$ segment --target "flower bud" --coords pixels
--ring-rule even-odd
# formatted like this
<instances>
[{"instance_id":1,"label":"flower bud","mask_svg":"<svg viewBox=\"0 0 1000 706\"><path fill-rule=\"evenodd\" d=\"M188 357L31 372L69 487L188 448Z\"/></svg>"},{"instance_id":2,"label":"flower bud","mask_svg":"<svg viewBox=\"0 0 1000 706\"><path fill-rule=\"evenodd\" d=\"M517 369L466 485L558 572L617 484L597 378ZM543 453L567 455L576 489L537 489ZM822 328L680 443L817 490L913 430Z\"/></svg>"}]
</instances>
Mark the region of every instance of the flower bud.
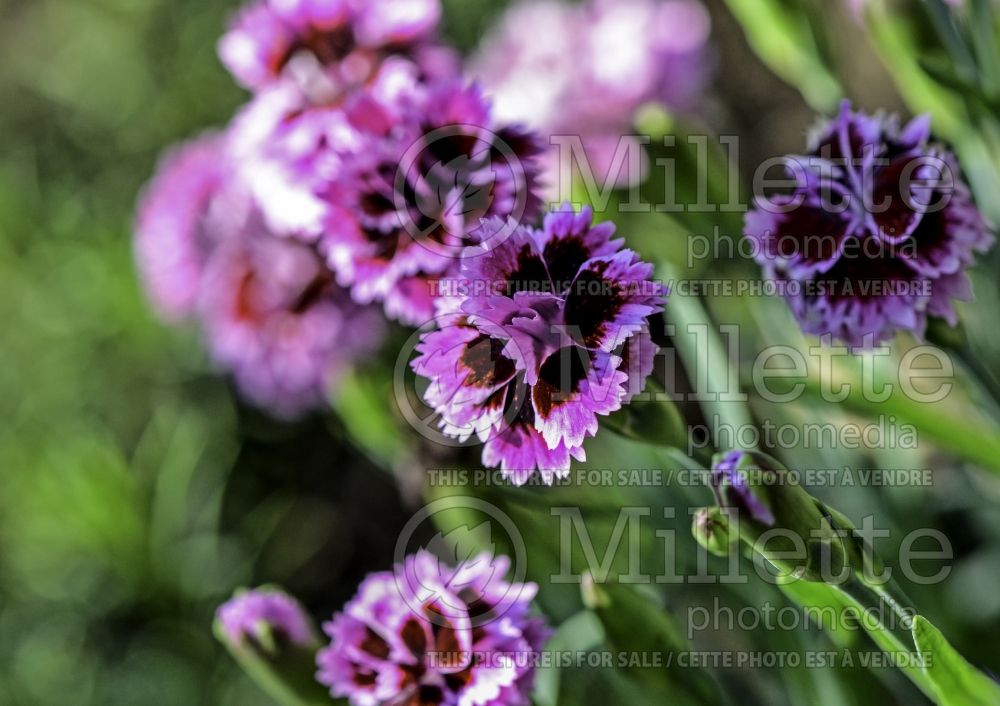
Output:
<instances>
[{"instance_id":1,"label":"flower bud","mask_svg":"<svg viewBox=\"0 0 1000 706\"><path fill-rule=\"evenodd\" d=\"M243 647L250 644L263 653L274 656L285 646L305 647L317 643L317 637L310 619L297 601L282 590L263 587L257 589L237 591L233 597L218 608L216 617L219 635L226 643L235 647Z\"/></svg>"},{"instance_id":2,"label":"flower bud","mask_svg":"<svg viewBox=\"0 0 1000 706\"><path fill-rule=\"evenodd\" d=\"M738 535L734 534L730 531L729 521L724 511L719 508L703 508L694 514L692 525L692 533L697 542L715 556L727 557L739 539Z\"/></svg>"},{"instance_id":3,"label":"flower bud","mask_svg":"<svg viewBox=\"0 0 1000 706\"><path fill-rule=\"evenodd\" d=\"M326 698L326 691L314 678L316 666L315 662L319 641L312 621L297 600L276 587L262 587L249 590L240 590L217 610L214 628L215 634L248 676L278 703L322 703Z\"/></svg>"},{"instance_id":4,"label":"flower bud","mask_svg":"<svg viewBox=\"0 0 1000 706\"><path fill-rule=\"evenodd\" d=\"M712 485L719 506L725 513L736 535L773 564L791 576L808 580L833 582L846 579L845 570L861 571L863 563L848 528L841 528L828 511L801 487L790 472L778 460L759 452L731 451L713 458Z\"/></svg>"}]
</instances>

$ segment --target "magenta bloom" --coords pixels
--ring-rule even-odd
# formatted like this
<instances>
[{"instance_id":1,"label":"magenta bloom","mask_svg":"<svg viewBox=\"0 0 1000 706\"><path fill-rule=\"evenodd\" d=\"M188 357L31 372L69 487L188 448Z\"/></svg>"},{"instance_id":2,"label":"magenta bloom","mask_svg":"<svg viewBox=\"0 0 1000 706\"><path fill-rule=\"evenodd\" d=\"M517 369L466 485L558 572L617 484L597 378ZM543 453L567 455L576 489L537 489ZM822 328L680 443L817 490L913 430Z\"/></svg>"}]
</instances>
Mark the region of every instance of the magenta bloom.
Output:
<instances>
[{"instance_id":1,"label":"magenta bloom","mask_svg":"<svg viewBox=\"0 0 1000 706\"><path fill-rule=\"evenodd\" d=\"M975 252L987 251L994 239L959 172L954 155L931 141L929 121L919 118L900 129L894 119L854 112L845 101L839 115L816 131L806 156L788 158L789 171L799 184L792 193L757 199L745 222L745 235L755 243L755 256L768 278L777 282L806 333L831 335L853 346L869 346L890 340L899 329L922 337L929 316L940 317L953 326L958 321L952 300L970 300L972 291L964 270L973 264Z\"/></svg>"},{"instance_id":2,"label":"magenta bloom","mask_svg":"<svg viewBox=\"0 0 1000 706\"><path fill-rule=\"evenodd\" d=\"M240 645L249 640L256 645L269 651L275 649L277 643L284 643L303 647L316 643L316 637L312 622L298 602L281 590L269 588L260 588L249 590L241 590L217 609L216 618L226 640L233 645Z\"/></svg>"},{"instance_id":3,"label":"magenta bloom","mask_svg":"<svg viewBox=\"0 0 1000 706\"><path fill-rule=\"evenodd\" d=\"M258 94L233 125L230 141L241 166L239 173L259 202L269 227L309 243L317 243L338 280L359 303L382 302L388 316L408 324L420 324L433 317L433 282L453 271L462 247L477 242L472 234L483 216L533 217L539 210L536 157L540 149L537 139L514 126L495 125L479 87L454 80L422 82L406 63L388 62L376 81L336 106L311 106L294 86L280 86Z\"/></svg>"},{"instance_id":4,"label":"magenta bloom","mask_svg":"<svg viewBox=\"0 0 1000 706\"><path fill-rule=\"evenodd\" d=\"M454 82L437 82L416 98L409 113L397 121L371 103L363 115L369 125L388 126L383 130L363 129L360 145L344 169L324 190L331 208L322 242L332 267L359 302L383 301L388 315L407 324L421 324L433 317L432 283L453 271L463 247L478 242L475 230L481 218L491 216L530 218L538 214L539 200L536 191L537 169L534 159L540 150L537 139L513 126L494 126L488 104L477 87Z\"/></svg>"},{"instance_id":5,"label":"magenta bloom","mask_svg":"<svg viewBox=\"0 0 1000 706\"><path fill-rule=\"evenodd\" d=\"M219 56L236 79L247 88L256 91L267 88L282 78L291 78L309 90L327 99L341 95L365 84L377 73L384 58L393 55L407 57L433 74L442 69L453 73L454 60L446 50L431 43L440 17L439 0L259 0L243 10L219 44Z\"/></svg>"},{"instance_id":6,"label":"magenta bloom","mask_svg":"<svg viewBox=\"0 0 1000 706\"><path fill-rule=\"evenodd\" d=\"M200 309L204 329L215 361L232 373L240 390L249 400L280 417L294 417L306 411L322 407L339 374L351 361L373 352L380 344L384 326L377 312L359 307L337 283L314 248L295 240L274 235L266 227L257 213L250 213L240 236L215 250L208 265L202 286Z\"/></svg>"},{"instance_id":7,"label":"magenta bloom","mask_svg":"<svg viewBox=\"0 0 1000 706\"><path fill-rule=\"evenodd\" d=\"M544 621L530 613L530 605L538 586L504 581L510 562L506 557L493 558L484 553L456 568L445 566L431 554L423 552L408 557L395 571L370 574L362 583L356 596L323 627L332 642L318 653L318 681L329 686L334 697L346 697L353 706L528 706L537 657L549 633Z\"/></svg>"},{"instance_id":8,"label":"magenta bloom","mask_svg":"<svg viewBox=\"0 0 1000 706\"><path fill-rule=\"evenodd\" d=\"M633 175L646 167L612 169L619 143L630 145L629 158L643 153L632 136L635 111L645 103L659 103L673 110L687 110L695 105L705 87L711 63L707 47L710 17L697 0L593 0L580 4L547 0L540 2L523 2L510 8L473 62L472 73L481 79L494 100L498 119L523 122L548 137L554 135L579 136L596 178L622 185L630 183ZM558 174L555 149L547 157L549 182L556 182ZM558 196L565 196L569 184L549 183Z\"/></svg>"},{"instance_id":9,"label":"magenta bloom","mask_svg":"<svg viewBox=\"0 0 1000 706\"><path fill-rule=\"evenodd\" d=\"M280 234L293 236L308 242L315 242L322 231L328 208L321 194L326 184L343 170L345 161L360 145L360 132L341 108L332 106L313 106L296 86L287 83L275 86L258 94L236 114L227 132L228 146L240 184L250 191L270 228Z\"/></svg>"},{"instance_id":10,"label":"magenta bloom","mask_svg":"<svg viewBox=\"0 0 1000 706\"><path fill-rule=\"evenodd\" d=\"M484 443L483 463L497 467L516 484L523 484L538 470L546 484L568 473L571 457L584 460L583 441L597 433L599 416L610 414L644 388L657 348L648 335L647 318L663 310L664 288L651 280L653 268L612 238L614 227L609 223L593 225L588 207L576 214L565 205L564 210L548 214L540 230L497 219L484 221L479 235L487 244L465 250L457 277L441 282L444 315L439 329L423 335L412 364L415 371L430 380L424 399L440 416L440 425L446 435L465 440L474 434Z\"/></svg>"},{"instance_id":11,"label":"magenta bloom","mask_svg":"<svg viewBox=\"0 0 1000 706\"><path fill-rule=\"evenodd\" d=\"M135 232L135 251L137 263L152 304L164 319L175 321L189 316L195 308L206 258L221 224L217 213L213 216L211 207L223 180L223 139L217 135L208 135L173 150L161 160L155 179L148 185L140 202Z\"/></svg>"},{"instance_id":12,"label":"magenta bloom","mask_svg":"<svg viewBox=\"0 0 1000 706\"><path fill-rule=\"evenodd\" d=\"M234 169L231 141L214 136L186 145L165 160L141 201L135 236L135 247L140 272L157 310L170 322L189 316L199 319L215 362L232 374L245 398L280 417L291 418L313 408L321 408L342 371L357 357L370 354L379 344L385 326L376 310L363 308L351 300L349 292L339 286L315 246L280 234L266 223L255 200L241 184Z\"/></svg>"}]
</instances>

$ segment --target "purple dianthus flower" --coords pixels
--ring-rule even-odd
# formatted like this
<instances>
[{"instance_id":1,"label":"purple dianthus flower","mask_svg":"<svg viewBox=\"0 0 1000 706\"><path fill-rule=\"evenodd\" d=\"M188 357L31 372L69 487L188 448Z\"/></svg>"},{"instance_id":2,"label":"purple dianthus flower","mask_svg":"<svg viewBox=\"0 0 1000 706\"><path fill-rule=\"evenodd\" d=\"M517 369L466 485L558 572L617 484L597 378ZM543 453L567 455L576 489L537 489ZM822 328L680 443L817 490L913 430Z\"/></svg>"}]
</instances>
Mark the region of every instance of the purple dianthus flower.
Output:
<instances>
[{"instance_id":1,"label":"purple dianthus flower","mask_svg":"<svg viewBox=\"0 0 1000 706\"><path fill-rule=\"evenodd\" d=\"M516 127L494 125L488 105L477 86L447 81L430 84L412 98L408 111L397 121L375 102L368 103L360 145L342 171L322 190L330 208L321 242L331 266L359 302L383 301L388 316L408 324L421 324L434 314L432 290L435 281L452 273L463 247L477 242L477 225L484 216L533 218L539 211L535 157L541 150L536 138Z\"/></svg>"},{"instance_id":2,"label":"purple dianthus flower","mask_svg":"<svg viewBox=\"0 0 1000 706\"><path fill-rule=\"evenodd\" d=\"M160 162L156 176L146 188L139 205L134 244L137 264L151 301L157 312L166 320L177 321L191 315L195 308L207 256L214 244L221 220L212 207L224 178L223 137L212 134L187 143L169 152Z\"/></svg>"},{"instance_id":3,"label":"purple dianthus flower","mask_svg":"<svg viewBox=\"0 0 1000 706\"><path fill-rule=\"evenodd\" d=\"M406 57L433 75L443 71L454 73L455 60L449 51L433 42L441 12L439 0L260 0L242 10L219 43L219 56L236 79L247 88L256 91L268 88L280 80L290 78L317 95L329 100L363 85L377 73L384 59L389 56Z\"/></svg>"},{"instance_id":4,"label":"purple dianthus flower","mask_svg":"<svg viewBox=\"0 0 1000 706\"><path fill-rule=\"evenodd\" d=\"M893 118L854 112L846 101L837 117L821 126L814 134L807 155L788 158L788 170L797 183L792 193L758 198L745 220L745 235L753 241L756 258L768 279L776 281L805 332L818 335L829 334L853 346L869 346L890 340L901 329L923 337L929 316L940 317L955 326L958 319L952 300L971 300L971 287L964 270L973 264L975 252L987 251L994 239L961 176L954 155L932 141L927 118L917 118L901 129Z\"/></svg>"},{"instance_id":5,"label":"purple dianthus flower","mask_svg":"<svg viewBox=\"0 0 1000 706\"><path fill-rule=\"evenodd\" d=\"M311 105L296 87L285 84L258 94L232 125L230 147L240 162L240 176L255 196L271 229L317 245L338 279L359 303L382 302L388 316L408 324L420 324L433 317L433 282L453 271L462 247L478 242L473 235L482 216L533 217L539 212L535 158L540 151L537 138L517 127L494 124L489 105L478 87L452 79L425 83L403 63L390 61L374 82L336 106Z\"/></svg>"},{"instance_id":6,"label":"purple dianthus flower","mask_svg":"<svg viewBox=\"0 0 1000 706\"><path fill-rule=\"evenodd\" d=\"M346 697L353 706L529 706L536 658L549 634L545 621L531 614L530 605L538 589L534 583L510 583L503 579L511 564L507 558L482 554L455 568L444 565L430 553L422 551L408 557L395 571L370 574L362 583L355 597L323 627L332 642L317 655L318 681L329 686L334 697Z\"/></svg>"},{"instance_id":7,"label":"purple dianthus flower","mask_svg":"<svg viewBox=\"0 0 1000 706\"><path fill-rule=\"evenodd\" d=\"M383 333L383 322L376 311L358 306L338 284L313 246L272 233L257 212L249 212L239 238L234 238L214 251L205 272L199 305L202 322L213 358L224 368L231 371L241 392L251 401L280 417L291 418L321 406L347 364L377 349Z\"/></svg>"},{"instance_id":8,"label":"purple dianthus flower","mask_svg":"<svg viewBox=\"0 0 1000 706\"><path fill-rule=\"evenodd\" d=\"M479 234L486 244L465 249L456 278L442 281L442 291L453 295L442 299L440 328L423 335L413 369L431 381L423 397L439 416L444 434L464 440L475 434L484 444L483 463L497 467L517 485L526 482L537 469L547 484L569 472L570 458L585 459L582 443L598 431L598 418L618 409L643 388L657 350L648 333L647 318L663 310L664 288L651 280L653 268L613 238L613 223L593 224L590 208L575 213L567 206L546 216L539 230L494 218L483 222Z\"/></svg>"}]
</instances>

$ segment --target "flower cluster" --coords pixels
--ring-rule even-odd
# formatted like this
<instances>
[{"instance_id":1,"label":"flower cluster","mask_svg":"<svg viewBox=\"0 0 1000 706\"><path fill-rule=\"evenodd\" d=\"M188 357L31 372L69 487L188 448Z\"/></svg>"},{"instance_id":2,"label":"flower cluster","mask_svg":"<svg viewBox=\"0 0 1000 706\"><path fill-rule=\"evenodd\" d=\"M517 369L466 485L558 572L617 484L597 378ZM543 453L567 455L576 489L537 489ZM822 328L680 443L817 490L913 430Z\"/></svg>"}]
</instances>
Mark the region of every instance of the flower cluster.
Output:
<instances>
[{"instance_id":1,"label":"flower cluster","mask_svg":"<svg viewBox=\"0 0 1000 706\"><path fill-rule=\"evenodd\" d=\"M923 336L929 316L943 318L954 326L957 317L952 300L969 300L972 291L964 270L972 264L975 251L984 252L994 240L960 175L954 155L931 141L929 122L921 117L901 128L893 118L856 112L845 102L838 116L815 131L807 155L788 158L788 171L797 184L792 193L758 198L745 220L745 235L754 241L756 257L768 278L776 281L806 333L831 335L857 347L889 341L899 329Z\"/></svg>"},{"instance_id":2,"label":"flower cluster","mask_svg":"<svg viewBox=\"0 0 1000 706\"><path fill-rule=\"evenodd\" d=\"M614 238L612 223L594 224L588 207L576 214L568 206L547 215L540 230L497 219L484 221L479 236L488 244L466 249L456 279L442 282L440 328L423 335L412 368L429 381L424 400L438 413L443 433L463 440L475 434L484 442L483 463L497 467L516 484L525 483L537 469L547 484L568 473L571 457L584 460L583 441L598 431L598 416L613 412L643 388L658 349L649 336L646 318L663 310L664 287L650 280L653 268Z\"/></svg>"},{"instance_id":3,"label":"flower cluster","mask_svg":"<svg viewBox=\"0 0 1000 706\"><path fill-rule=\"evenodd\" d=\"M165 159L141 202L136 231L136 256L153 303L167 320L198 316L214 359L232 373L245 397L281 417L291 417L321 404L345 362L376 348L381 341L381 321L374 313L352 302L346 292L336 284L317 249L275 233L265 222L259 207L234 176L224 135L209 135L179 148Z\"/></svg>"},{"instance_id":4,"label":"flower cluster","mask_svg":"<svg viewBox=\"0 0 1000 706\"><path fill-rule=\"evenodd\" d=\"M489 104L478 87L454 78L425 81L407 60L384 61L377 78L336 104L312 104L295 85L281 84L258 96L233 122L233 143L249 187L262 204L269 225L317 247L333 273L358 303L383 302L387 316L410 325L422 323L433 315L431 289L435 280L448 274L480 218L487 216L532 217L539 209L534 158L540 150L536 138L518 128L493 124Z\"/></svg>"},{"instance_id":5,"label":"flower cluster","mask_svg":"<svg viewBox=\"0 0 1000 706\"><path fill-rule=\"evenodd\" d=\"M647 102L682 111L693 107L704 89L711 64L708 49L709 15L697 0L592 0L579 4L555 0L519 3L510 8L473 61L473 71L493 94L499 118L522 121L546 135L578 136L595 177L622 186L647 167L639 162L634 170L615 163L616 155L642 156L637 139L631 136L635 112ZM547 175L556 198L568 196L568 184L560 184L556 151L546 155Z\"/></svg>"},{"instance_id":6,"label":"flower cluster","mask_svg":"<svg viewBox=\"0 0 1000 706\"><path fill-rule=\"evenodd\" d=\"M353 706L376 706L380 704L419 704L429 706L528 706L536 658L550 632L542 619L530 613L530 604L538 589L535 584L509 583L503 579L511 562L505 557L478 556L452 569L425 551L410 556L393 572L378 572L367 577L352 600L323 627L332 642L317 655L319 681L329 686L334 697L347 697Z\"/></svg>"},{"instance_id":7,"label":"flower cluster","mask_svg":"<svg viewBox=\"0 0 1000 706\"><path fill-rule=\"evenodd\" d=\"M244 397L280 416L290 417L320 406L344 367L379 347L385 323L370 305L378 303L389 318L415 325L433 316L433 282L454 273L460 249L480 241L470 237L481 217L533 217L537 212L537 139L520 128L496 124L480 88L462 81L454 53L434 41L440 9L436 0L262 0L241 13L219 45L223 62L254 95L222 134L208 135L176 150L164 160L141 201L134 239L138 264L154 306L170 322L193 317L201 323L215 362L232 373Z\"/></svg>"}]
</instances>

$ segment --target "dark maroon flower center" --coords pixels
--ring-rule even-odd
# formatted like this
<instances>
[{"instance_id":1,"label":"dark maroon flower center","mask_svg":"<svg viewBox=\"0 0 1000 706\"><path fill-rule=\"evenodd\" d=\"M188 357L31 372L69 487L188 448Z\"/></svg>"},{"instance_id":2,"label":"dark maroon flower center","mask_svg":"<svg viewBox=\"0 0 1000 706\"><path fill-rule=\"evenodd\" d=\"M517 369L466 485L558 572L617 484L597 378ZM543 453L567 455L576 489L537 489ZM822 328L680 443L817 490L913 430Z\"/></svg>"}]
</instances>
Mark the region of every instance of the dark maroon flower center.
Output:
<instances>
[{"instance_id":1,"label":"dark maroon flower center","mask_svg":"<svg viewBox=\"0 0 1000 706\"><path fill-rule=\"evenodd\" d=\"M504 342L483 334L468 343L463 351L460 362L468 371L464 379L463 384L470 387L492 387L510 379L515 374L515 363L503 354Z\"/></svg>"},{"instance_id":2,"label":"dark maroon flower center","mask_svg":"<svg viewBox=\"0 0 1000 706\"><path fill-rule=\"evenodd\" d=\"M570 400L579 390L580 383L586 378L589 366L589 352L576 346L567 346L550 355L541 366L538 382L532 387L532 397L537 413L544 418L549 416L554 408Z\"/></svg>"},{"instance_id":3,"label":"dark maroon flower center","mask_svg":"<svg viewBox=\"0 0 1000 706\"><path fill-rule=\"evenodd\" d=\"M611 281L603 276L607 268L607 262L596 262L594 266L581 272L574 281L566 298L565 319L570 334L581 344L588 347L596 347L610 332L609 328L626 301L625 293Z\"/></svg>"},{"instance_id":4,"label":"dark maroon flower center","mask_svg":"<svg viewBox=\"0 0 1000 706\"><path fill-rule=\"evenodd\" d=\"M588 249L582 239L573 237L555 238L546 243L543 253L544 260L548 267L548 272L555 286L557 292L563 292L569 288L581 266L589 259L590 255Z\"/></svg>"},{"instance_id":5,"label":"dark maroon flower center","mask_svg":"<svg viewBox=\"0 0 1000 706\"><path fill-rule=\"evenodd\" d=\"M771 255L784 259L795 259L807 262L825 262L834 258L847 234L846 230L847 226L844 215L827 211L823 206L803 205L788 214L780 223L767 246Z\"/></svg>"},{"instance_id":6,"label":"dark maroon flower center","mask_svg":"<svg viewBox=\"0 0 1000 706\"><path fill-rule=\"evenodd\" d=\"M917 279L917 274L889 250L885 250L881 253L869 254L858 252L850 257L843 257L821 278L831 284L830 288L825 292L832 301L849 300L872 301L892 294L893 288L902 283L909 283Z\"/></svg>"}]
</instances>

